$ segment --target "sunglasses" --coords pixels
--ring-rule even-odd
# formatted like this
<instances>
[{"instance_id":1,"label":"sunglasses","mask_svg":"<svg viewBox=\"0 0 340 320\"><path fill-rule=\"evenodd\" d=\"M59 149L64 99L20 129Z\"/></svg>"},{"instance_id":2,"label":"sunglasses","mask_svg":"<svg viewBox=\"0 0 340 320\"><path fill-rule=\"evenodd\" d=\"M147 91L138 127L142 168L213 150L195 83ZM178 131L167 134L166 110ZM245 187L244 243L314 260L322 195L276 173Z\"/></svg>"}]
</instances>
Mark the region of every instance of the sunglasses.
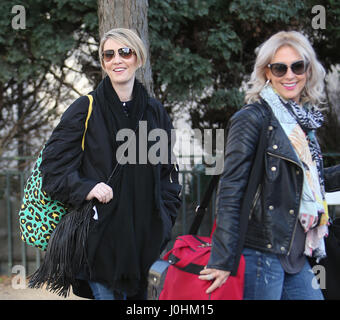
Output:
<instances>
[{"instance_id":1,"label":"sunglasses","mask_svg":"<svg viewBox=\"0 0 340 320\"><path fill-rule=\"evenodd\" d=\"M308 62L306 63L302 60L292 63L290 67L283 63L276 63L266 65L270 68L270 69L273 75L277 77L281 77L285 75L287 72L289 67L291 69L293 73L297 75L301 75L305 73L308 66Z\"/></svg>"},{"instance_id":2,"label":"sunglasses","mask_svg":"<svg viewBox=\"0 0 340 320\"><path fill-rule=\"evenodd\" d=\"M120 48L117 50L120 57L124 58L125 59L129 59L135 52L133 49L126 47L122 48ZM107 50L102 53L102 59L106 62L110 62L115 56L115 50Z\"/></svg>"}]
</instances>

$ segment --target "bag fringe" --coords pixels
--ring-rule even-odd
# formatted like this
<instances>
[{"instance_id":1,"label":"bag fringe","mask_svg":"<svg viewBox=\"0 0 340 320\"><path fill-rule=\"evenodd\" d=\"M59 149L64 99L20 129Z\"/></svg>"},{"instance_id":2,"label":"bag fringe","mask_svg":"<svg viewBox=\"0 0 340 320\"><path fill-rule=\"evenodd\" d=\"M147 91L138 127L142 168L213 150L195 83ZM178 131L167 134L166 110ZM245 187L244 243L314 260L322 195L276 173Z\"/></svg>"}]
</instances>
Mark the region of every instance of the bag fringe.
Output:
<instances>
[{"instance_id":1,"label":"bag fringe","mask_svg":"<svg viewBox=\"0 0 340 320\"><path fill-rule=\"evenodd\" d=\"M86 244L91 218L93 204L91 202L83 208L73 210L65 215L61 220L52 234L48 244L45 256L41 265L29 278L29 282L28 286L31 288L41 288L46 283L46 290L56 293L66 298L70 292L71 286L75 279L75 276L82 264L87 262L86 249Z\"/></svg>"}]
</instances>

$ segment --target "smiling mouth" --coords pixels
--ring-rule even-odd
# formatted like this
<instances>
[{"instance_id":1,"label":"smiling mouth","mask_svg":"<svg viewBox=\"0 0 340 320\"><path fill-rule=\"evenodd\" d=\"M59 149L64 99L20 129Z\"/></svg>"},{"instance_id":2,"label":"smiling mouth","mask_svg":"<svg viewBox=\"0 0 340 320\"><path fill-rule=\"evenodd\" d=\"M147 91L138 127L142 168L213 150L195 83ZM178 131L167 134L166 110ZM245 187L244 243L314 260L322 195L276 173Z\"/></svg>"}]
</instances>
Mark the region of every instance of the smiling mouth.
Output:
<instances>
[{"instance_id":1,"label":"smiling mouth","mask_svg":"<svg viewBox=\"0 0 340 320\"><path fill-rule=\"evenodd\" d=\"M117 68L112 71L116 72L121 72L125 70L125 68Z\"/></svg>"},{"instance_id":2,"label":"smiling mouth","mask_svg":"<svg viewBox=\"0 0 340 320\"><path fill-rule=\"evenodd\" d=\"M295 88L297 84L296 82L294 83L286 83L282 84L284 88L288 90L292 90L295 89Z\"/></svg>"}]
</instances>

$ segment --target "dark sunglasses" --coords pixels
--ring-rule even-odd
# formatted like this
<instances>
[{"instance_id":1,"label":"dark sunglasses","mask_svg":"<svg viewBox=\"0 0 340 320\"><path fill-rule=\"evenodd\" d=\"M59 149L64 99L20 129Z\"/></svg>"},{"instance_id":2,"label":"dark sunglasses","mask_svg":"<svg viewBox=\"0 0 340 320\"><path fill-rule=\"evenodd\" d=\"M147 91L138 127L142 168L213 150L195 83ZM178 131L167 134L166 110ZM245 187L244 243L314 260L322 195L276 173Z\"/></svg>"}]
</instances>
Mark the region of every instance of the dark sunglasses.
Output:
<instances>
[{"instance_id":1,"label":"dark sunglasses","mask_svg":"<svg viewBox=\"0 0 340 320\"><path fill-rule=\"evenodd\" d=\"M128 59L135 53L133 49L126 47L122 48L120 48L117 50L120 57L125 58L123 59ZM113 50L107 50L102 53L102 59L106 62L108 62L112 60L115 56L115 51Z\"/></svg>"},{"instance_id":2,"label":"dark sunglasses","mask_svg":"<svg viewBox=\"0 0 340 320\"><path fill-rule=\"evenodd\" d=\"M285 75L287 72L289 67L291 69L293 73L297 75L301 75L305 73L308 66L308 62L306 63L302 60L292 63L290 67L283 63L278 63L268 64L268 69L269 67L273 75L277 77L281 77Z\"/></svg>"}]
</instances>

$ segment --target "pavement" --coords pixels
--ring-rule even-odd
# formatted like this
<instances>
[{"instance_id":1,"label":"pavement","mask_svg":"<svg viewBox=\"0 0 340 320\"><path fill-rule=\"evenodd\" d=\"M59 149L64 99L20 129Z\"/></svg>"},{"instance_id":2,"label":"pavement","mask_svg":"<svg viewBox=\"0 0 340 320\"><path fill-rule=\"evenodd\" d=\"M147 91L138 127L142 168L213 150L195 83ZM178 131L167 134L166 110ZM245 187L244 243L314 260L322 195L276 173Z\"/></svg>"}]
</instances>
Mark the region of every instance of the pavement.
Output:
<instances>
[{"instance_id":1,"label":"pavement","mask_svg":"<svg viewBox=\"0 0 340 320\"><path fill-rule=\"evenodd\" d=\"M66 298L57 295L57 294L50 292L43 288L41 289L34 289L28 288L27 283L25 288L14 289L16 288L12 284L12 278L7 276L0 276L0 300L88 300L77 296L72 293Z\"/></svg>"}]
</instances>

